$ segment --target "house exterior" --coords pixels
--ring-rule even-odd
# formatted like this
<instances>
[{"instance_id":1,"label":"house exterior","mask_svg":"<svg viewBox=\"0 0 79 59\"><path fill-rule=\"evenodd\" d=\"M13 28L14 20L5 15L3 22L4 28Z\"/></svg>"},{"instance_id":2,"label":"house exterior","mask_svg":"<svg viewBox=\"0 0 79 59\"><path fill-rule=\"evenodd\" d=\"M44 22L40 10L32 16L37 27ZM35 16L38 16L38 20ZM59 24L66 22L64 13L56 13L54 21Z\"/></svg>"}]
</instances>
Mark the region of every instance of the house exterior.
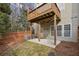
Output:
<instances>
[{"instance_id":1,"label":"house exterior","mask_svg":"<svg viewBox=\"0 0 79 59\"><path fill-rule=\"evenodd\" d=\"M78 18L79 14L79 4L75 3L77 4L73 3L75 4L71 4L67 3L62 5L64 5L62 10L59 9L57 5L58 4L51 3L53 4L41 4L36 8L30 12L28 14L28 21L31 22L33 27L36 28L35 31L35 35L39 36L38 37L38 38L42 38L50 40L50 39L55 41L53 42L56 43L56 40L64 41L73 42L78 42L79 40L79 16ZM49 13L52 11L53 11L53 13ZM52 10L51 8L52 6Z\"/></svg>"},{"instance_id":2,"label":"house exterior","mask_svg":"<svg viewBox=\"0 0 79 59\"><path fill-rule=\"evenodd\" d=\"M66 4L62 4L64 5L62 10L61 11L61 21L57 24L59 25L56 25L61 27L61 31L60 29L61 33L62 34L56 37L60 40L61 40L73 42L78 42L79 38L79 34L78 36L79 32L78 33L79 29L78 26L79 28L79 16L78 18L79 14L79 4L77 3L72 3L68 4L70 3L64 3Z\"/></svg>"}]
</instances>

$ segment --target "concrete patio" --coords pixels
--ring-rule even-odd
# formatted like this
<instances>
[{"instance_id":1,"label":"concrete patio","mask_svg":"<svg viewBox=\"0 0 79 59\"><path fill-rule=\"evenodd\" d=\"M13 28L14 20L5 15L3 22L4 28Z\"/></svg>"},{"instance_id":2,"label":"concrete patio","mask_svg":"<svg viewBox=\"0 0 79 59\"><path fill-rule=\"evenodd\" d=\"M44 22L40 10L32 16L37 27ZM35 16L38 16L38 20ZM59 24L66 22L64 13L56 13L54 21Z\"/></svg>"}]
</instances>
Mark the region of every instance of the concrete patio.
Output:
<instances>
[{"instance_id":1,"label":"concrete patio","mask_svg":"<svg viewBox=\"0 0 79 59\"><path fill-rule=\"evenodd\" d=\"M45 45L52 48L54 48L62 41L57 40L56 43L56 45L54 45L54 40L46 39L40 39L40 40L39 42L37 38L28 40L29 41L40 44Z\"/></svg>"}]
</instances>

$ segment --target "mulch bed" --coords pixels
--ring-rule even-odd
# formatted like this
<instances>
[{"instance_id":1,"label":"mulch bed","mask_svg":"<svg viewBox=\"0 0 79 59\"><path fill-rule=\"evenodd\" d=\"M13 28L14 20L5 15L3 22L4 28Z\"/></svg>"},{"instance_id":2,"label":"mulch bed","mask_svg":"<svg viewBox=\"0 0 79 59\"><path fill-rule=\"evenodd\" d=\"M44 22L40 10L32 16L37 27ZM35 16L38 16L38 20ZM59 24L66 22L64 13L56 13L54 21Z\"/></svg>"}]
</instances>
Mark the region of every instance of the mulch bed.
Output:
<instances>
[{"instance_id":1,"label":"mulch bed","mask_svg":"<svg viewBox=\"0 0 79 59\"><path fill-rule=\"evenodd\" d=\"M56 55L63 56L79 56L79 43L71 42L67 42L63 41L55 48L56 52Z\"/></svg>"}]
</instances>

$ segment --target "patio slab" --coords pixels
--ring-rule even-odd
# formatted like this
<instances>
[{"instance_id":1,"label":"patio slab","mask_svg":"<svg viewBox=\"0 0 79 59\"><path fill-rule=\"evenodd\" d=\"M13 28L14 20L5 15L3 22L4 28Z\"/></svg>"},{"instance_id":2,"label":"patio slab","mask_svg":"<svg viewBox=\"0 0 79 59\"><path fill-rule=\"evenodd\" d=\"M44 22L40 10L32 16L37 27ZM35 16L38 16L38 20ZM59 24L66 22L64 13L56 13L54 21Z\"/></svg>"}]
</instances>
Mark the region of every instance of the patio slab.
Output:
<instances>
[{"instance_id":1,"label":"patio slab","mask_svg":"<svg viewBox=\"0 0 79 59\"><path fill-rule=\"evenodd\" d=\"M54 45L54 40L46 39L40 39L40 40L39 42L37 38L35 39L31 39L27 41L29 41L40 44L45 45L52 48L54 48L62 41L57 40L56 43L56 45Z\"/></svg>"}]
</instances>

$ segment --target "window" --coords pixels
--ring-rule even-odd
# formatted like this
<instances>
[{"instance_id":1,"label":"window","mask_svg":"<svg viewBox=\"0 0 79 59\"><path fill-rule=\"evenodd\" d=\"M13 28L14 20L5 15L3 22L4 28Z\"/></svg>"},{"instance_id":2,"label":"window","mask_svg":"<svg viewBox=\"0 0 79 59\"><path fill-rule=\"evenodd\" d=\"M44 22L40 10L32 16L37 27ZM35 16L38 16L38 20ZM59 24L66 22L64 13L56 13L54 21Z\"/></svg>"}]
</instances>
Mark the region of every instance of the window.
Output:
<instances>
[{"instance_id":1,"label":"window","mask_svg":"<svg viewBox=\"0 0 79 59\"><path fill-rule=\"evenodd\" d=\"M55 35L54 34L54 26L52 24L51 29L51 36Z\"/></svg>"},{"instance_id":2,"label":"window","mask_svg":"<svg viewBox=\"0 0 79 59\"><path fill-rule=\"evenodd\" d=\"M64 25L64 36L66 37L70 37L70 24L66 25Z\"/></svg>"},{"instance_id":3,"label":"window","mask_svg":"<svg viewBox=\"0 0 79 59\"><path fill-rule=\"evenodd\" d=\"M58 26L57 27L57 36L62 36L62 26L60 25Z\"/></svg>"}]
</instances>

